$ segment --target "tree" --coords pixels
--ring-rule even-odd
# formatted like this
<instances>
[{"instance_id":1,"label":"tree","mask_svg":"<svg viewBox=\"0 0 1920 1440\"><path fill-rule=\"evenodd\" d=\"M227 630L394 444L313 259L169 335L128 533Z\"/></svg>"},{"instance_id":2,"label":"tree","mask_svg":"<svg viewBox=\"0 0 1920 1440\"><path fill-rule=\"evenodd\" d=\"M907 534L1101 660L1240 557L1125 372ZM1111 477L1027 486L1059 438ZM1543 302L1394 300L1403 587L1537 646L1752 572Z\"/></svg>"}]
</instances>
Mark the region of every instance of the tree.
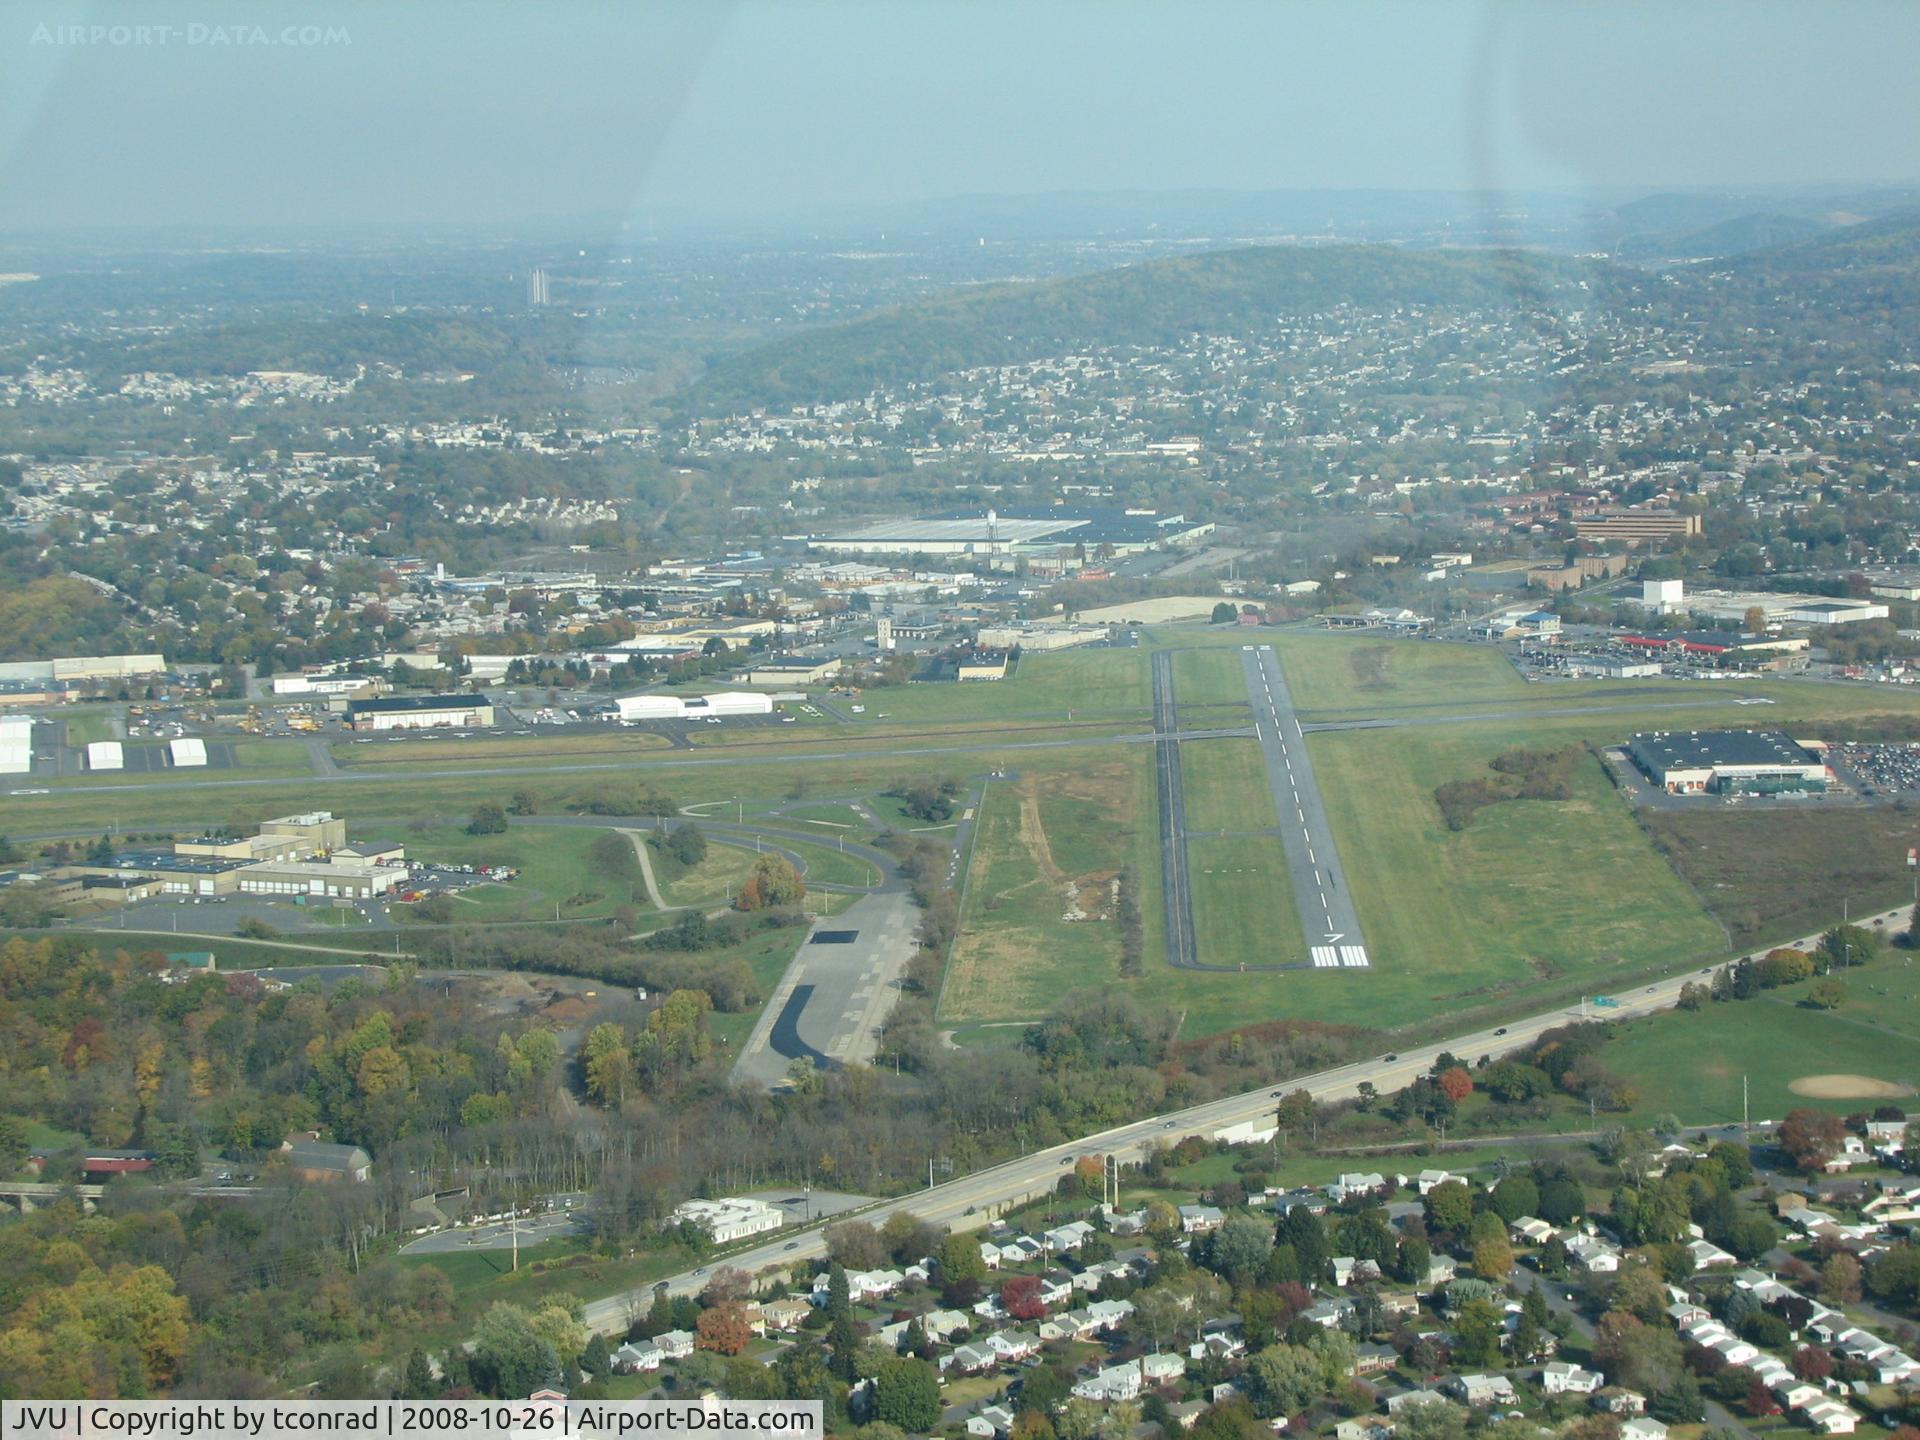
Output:
<instances>
[{"instance_id":1,"label":"tree","mask_svg":"<svg viewBox=\"0 0 1920 1440\"><path fill-rule=\"evenodd\" d=\"M1000 1293L1001 1302L1009 1316L1019 1320L1036 1320L1045 1315L1045 1304L1041 1294L1042 1282L1038 1276L1018 1275L1009 1277L1002 1282Z\"/></svg>"},{"instance_id":2,"label":"tree","mask_svg":"<svg viewBox=\"0 0 1920 1440\"><path fill-rule=\"evenodd\" d=\"M1491 1366L1499 1363L1501 1342L1504 1331L1504 1316L1491 1300L1475 1298L1461 1306L1455 1318L1453 1329L1453 1356L1457 1363L1473 1366Z\"/></svg>"},{"instance_id":3,"label":"tree","mask_svg":"<svg viewBox=\"0 0 1920 1440\"><path fill-rule=\"evenodd\" d=\"M1807 998L1814 1007L1825 1010L1837 1009L1847 999L1848 989L1844 982L1830 975L1819 980L1810 988Z\"/></svg>"},{"instance_id":4,"label":"tree","mask_svg":"<svg viewBox=\"0 0 1920 1440\"><path fill-rule=\"evenodd\" d=\"M1472 1223L1472 1195L1462 1182L1450 1180L1435 1186L1428 1191L1424 1201L1426 1222L1429 1230L1452 1234L1464 1233Z\"/></svg>"},{"instance_id":5,"label":"tree","mask_svg":"<svg viewBox=\"0 0 1920 1440\"><path fill-rule=\"evenodd\" d=\"M1846 1132L1840 1117L1821 1111L1799 1108L1789 1112L1778 1129L1777 1139L1782 1149L1803 1173L1817 1173L1842 1147Z\"/></svg>"},{"instance_id":6,"label":"tree","mask_svg":"<svg viewBox=\"0 0 1920 1440\"><path fill-rule=\"evenodd\" d=\"M837 1265L857 1270L875 1269L888 1260L887 1248L875 1227L863 1220L848 1220L827 1227L824 1234L830 1258Z\"/></svg>"},{"instance_id":7,"label":"tree","mask_svg":"<svg viewBox=\"0 0 1920 1440\"><path fill-rule=\"evenodd\" d=\"M1820 1269L1819 1290L1821 1298L1831 1305L1839 1306L1857 1303L1861 1297L1862 1283L1862 1268L1858 1259L1845 1251L1838 1251L1827 1258Z\"/></svg>"},{"instance_id":8,"label":"tree","mask_svg":"<svg viewBox=\"0 0 1920 1440\"><path fill-rule=\"evenodd\" d=\"M953 1233L942 1240L935 1254L942 1282L948 1284L970 1281L977 1283L984 1282L987 1272L978 1240L971 1234Z\"/></svg>"},{"instance_id":9,"label":"tree","mask_svg":"<svg viewBox=\"0 0 1920 1440\"><path fill-rule=\"evenodd\" d=\"M1443 1069L1435 1079L1441 1093L1457 1105L1471 1094L1474 1087L1471 1075L1464 1067L1456 1065Z\"/></svg>"},{"instance_id":10,"label":"tree","mask_svg":"<svg viewBox=\"0 0 1920 1440\"><path fill-rule=\"evenodd\" d=\"M1844 924L1826 932L1820 943L1820 954L1831 968L1846 968L1865 964L1879 952L1880 942L1873 930L1857 925Z\"/></svg>"},{"instance_id":11,"label":"tree","mask_svg":"<svg viewBox=\"0 0 1920 1440\"><path fill-rule=\"evenodd\" d=\"M1213 606L1210 617L1210 623L1217 625L1237 623L1238 613L1232 604L1226 601L1220 601Z\"/></svg>"},{"instance_id":12,"label":"tree","mask_svg":"<svg viewBox=\"0 0 1920 1440\"><path fill-rule=\"evenodd\" d=\"M431 1363L425 1351L415 1345L409 1352L403 1367L394 1398L406 1400L424 1400L436 1398L440 1393L440 1387L433 1374Z\"/></svg>"},{"instance_id":13,"label":"tree","mask_svg":"<svg viewBox=\"0 0 1920 1440\"><path fill-rule=\"evenodd\" d=\"M539 802L534 792L528 789L522 788L513 792L506 807L509 813L516 816L525 816L537 813Z\"/></svg>"},{"instance_id":14,"label":"tree","mask_svg":"<svg viewBox=\"0 0 1920 1440\"><path fill-rule=\"evenodd\" d=\"M552 1344L535 1332L528 1312L505 1302L497 1302L484 1314L475 1331L471 1359L475 1382L485 1393L504 1398L522 1398L559 1377L559 1358Z\"/></svg>"},{"instance_id":15,"label":"tree","mask_svg":"<svg viewBox=\"0 0 1920 1440\"><path fill-rule=\"evenodd\" d=\"M1496 1285L1503 1284L1513 1268L1514 1258L1510 1243L1504 1238L1496 1237L1482 1240L1475 1244L1472 1251L1474 1270L1483 1278Z\"/></svg>"},{"instance_id":16,"label":"tree","mask_svg":"<svg viewBox=\"0 0 1920 1440\"><path fill-rule=\"evenodd\" d=\"M1212 1268L1219 1274L1230 1279L1257 1275L1273 1247L1274 1235L1270 1227L1251 1216L1237 1214L1228 1218L1212 1238L1211 1254Z\"/></svg>"},{"instance_id":17,"label":"tree","mask_svg":"<svg viewBox=\"0 0 1920 1440\"><path fill-rule=\"evenodd\" d=\"M1501 1219L1509 1224L1523 1217L1535 1215L1539 1209L1541 1198L1539 1188L1527 1174L1513 1174L1503 1178L1496 1183L1490 1195L1490 1207Z\"/></svg>"},{"instance_id":18,"label":"tree","mask_svg":"<svg viewBox=\"0 0 1920 1440\"><path fill-rule=\"evenodd\" d=\"M482 802L474 807L466 829L468 834L481 835L504 833L508 827L507 813L502 806L493 802Z\"/></svg>"},{"instance_id":19,"label":"tree","mask_svg":"<svg viewBox=\"0 0 1920 1440\"><path fill-rule=\"evenodd\" d=\"M1306 1347L1279 1343L1261 1351L1247 1361L1243 1374L1256 1414L1264 1418L1297 1414L1306 1409L1322 1392L1322 1373L1318 1358Z\"/></svg>"},{"instance_id":20,"label":"tree","mask_svg":"<svg viewBox=\"0 0 1920 1440\"><path fill-rule=\"evenodd\" d=\"M744 911L798 905L807 891L795 867L780 854L764 853L757 858L736 901L736 907Z\"/></svg>"},{"instance_id":21,"label":"tree","mask_svg":"<svg viewBox=\"0 0 1920 1440\"><path fill-rule=\"evenodd\" d=\"M616 1107L623 1104L633 1083L635 1071L631 1045L624 1027L607 1021L595 1026L589 1034L582 1052L582 1066L588 1094L602 1104Z\"/></svg>"},{"instance_id":22,"label":"tree","mask_svg":"<svg viewBox=\"0 0 1920 1440\"><path fill-rule=\"evenodd\" d=\"M740 1355L752 1341L752 1331L744 1307L736 1301L729 1301L702 1311L696 1326L696 1348L727 1356Z\"/></svg>"},{"instance_id":23,"label":"tree","mask_svg":"<svg viewBox=\"0 0 1920 1440\"><path fill-rule=\"evenodd\" d=\"M931 1365L916 1358L902 1357L884 1362L874 1380L873 1413L876 1419L896 1426L909 1433L926 1433L938 1427L942 1408L936 1373Z\"/></svg>"},{"instance_id":24,"label":"tree","mask_svg":"<svg viewBox=\"0 0 1920 1440\"><path fill-rule=\"evenodd\" d=\"M611 1370L611 1357L605 1336L596 1331L589 1338L580 1357L580 1368L586 1373L597 1376L605 1376Z\"/></svg>"}]
</instances>

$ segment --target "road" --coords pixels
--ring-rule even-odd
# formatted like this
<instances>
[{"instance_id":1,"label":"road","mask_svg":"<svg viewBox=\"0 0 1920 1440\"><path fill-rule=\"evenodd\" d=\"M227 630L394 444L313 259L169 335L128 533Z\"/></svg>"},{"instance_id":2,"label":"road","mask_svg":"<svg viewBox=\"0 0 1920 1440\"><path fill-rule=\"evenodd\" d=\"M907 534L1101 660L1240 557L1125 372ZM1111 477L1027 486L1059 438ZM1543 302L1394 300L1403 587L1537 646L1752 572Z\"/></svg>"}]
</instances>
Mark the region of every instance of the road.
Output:
<instances>
[{"instance_id":1,"label":"road","mask_svg":"<svg viewBox=\"0 0 1920 1440\"><path fill-rule=\"evenodd\" d=\"M1314 968L1367 968L1369 963L1359 920L1279 659L1270 645L1242 646L1242 660L1255 719L1255 732L1261 746L1298 911Z\"/></svg>"},{"instance_id":2,"label":"road","mask_svg":"<svg viewBox=\"0 0 1920 1440\"><path fill-rule=\"evenodd\" d=\"M1269 1121L1279 1095L1303 1088L1321 1102L1353 1097L1364 1080L1383 1092L1401 1088L1428 1072L1439 1053L1450 1052L1471 1060L1522 1048L1547 1030L1583 1018L1580 1009L1568 1006L1398 1052L1391 1057L1358 1062L1113 1128L1012 1160L895 1200L861 1217L877 1225L899 1210L935 1224L964 1230L985 1225L996 1210L1049 1192L1071 1161L1083 1154L1107 1154L1134 1162L1150 1144L1171 1144L1188 1134L1208 1136L1231 1127ZM661 1282L674 1294L697 1293L713 1265L726 1264L753 1272L770 1266L824 1258L826 1250L819 1228L784 1232L771 1241ZM1692 969L1615 998L1617 1006L1587 1013L1584 1018L1623 1019L1672 1008L1683 985L1704 979L1704 971ZM598 1330L623 1329L651 1304L652 1286L597 1301L586 1307L586 1320ZM1902 906L1856 923L1885 928L1904 920L1910 909ZM1817 932L1793 942L1806 947L1819 941Z\"/></svg>"}]
</instances>

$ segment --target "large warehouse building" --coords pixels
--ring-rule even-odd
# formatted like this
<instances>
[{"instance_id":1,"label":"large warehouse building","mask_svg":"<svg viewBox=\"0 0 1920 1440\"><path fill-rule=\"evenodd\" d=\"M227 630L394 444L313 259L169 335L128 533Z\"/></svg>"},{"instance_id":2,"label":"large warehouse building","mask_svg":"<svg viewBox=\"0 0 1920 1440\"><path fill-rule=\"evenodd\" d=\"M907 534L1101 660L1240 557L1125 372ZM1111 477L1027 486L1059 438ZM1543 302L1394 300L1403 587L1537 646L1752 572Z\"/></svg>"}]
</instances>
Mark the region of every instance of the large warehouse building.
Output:
<instances>
[{"instance_id":1,"label":"large warehouse building","mask_svg":"<svg viewBox=\"0 0 1920 1440\"><path fill-rule=\"evenodd\" d=\"M488 728L494 724L493 706L482 693L399 697L383 697L350 701L347 706L348 724L355 730L375 731L434 728Z\"/></svg>"},{"instance_id":2,"label":"large warehouse building","mask_svg":"<svg viewBox=\"0 0 1920 1440\"><path fill-rule=\"evenodd\" d=\"M1649 779L1671 794L1755 794L1826 791L1830 779L1824 760L1782 732L1731 731L1650 732L1631 737L1627 751Z\"/></svg>"},{"instance_id":3,"label":"large warehouse building","mask_svg":"<svg viewBox=\"0 0 1920 1440\"><path fill-rule=\"evenodd\" d=\"M1089 558L1100 552L1118 556L1196 542L1214 529L1212 522L1193 522L1183 515L1105 507L1061 506L1014 507L1004 511L958 512L922 519L889 521L857 529L809 536L810 549L849 554L1010 555L1052 551L1062 547L1083 546Z\"/></svg>"},{"instance_id":4,"label":"large warehouse building","mask_svg":"<svg viewBox=\"0 0 1920 1440\"><path fill-rule=\"evenodd\" d=\"M614 703L614 715L621 722L668 719L700 719L733 715L763 715L772 713L772 698L766 694L738 692L720 692L703 696L683 698L676 696L649 694L617 698Z\"/></svg>"}]
</instances>

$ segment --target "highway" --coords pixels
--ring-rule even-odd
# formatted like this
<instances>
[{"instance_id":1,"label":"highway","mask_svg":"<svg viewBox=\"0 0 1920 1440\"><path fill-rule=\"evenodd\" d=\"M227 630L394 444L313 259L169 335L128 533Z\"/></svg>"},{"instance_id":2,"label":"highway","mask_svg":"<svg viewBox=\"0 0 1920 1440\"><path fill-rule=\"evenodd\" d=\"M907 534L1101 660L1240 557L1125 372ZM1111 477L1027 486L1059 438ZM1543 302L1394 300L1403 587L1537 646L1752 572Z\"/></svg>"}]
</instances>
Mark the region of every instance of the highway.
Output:
<instances>
[{"instance_id":1,"label":"highway","mask_svg":"<svg viewBox=\"0 0 1920 1440\"><path fill-rule=\"evenodd\" d=\"M1244 645L1241 656L1281 838L1292 881L1296 905L1314 967L1359 969L1369 965L1359 920L1342 867L1327 815L1279 659L1270 645Z\"/></svg>"},{"instance_id":2,"label":"highway","mask_svg":"<svg viewBox=\"0 0 1920 1440\"><path fill-rule=\"evenodd\" d=\"M933 1224L960 1230L984 1226L998 1209L1049 1192L1072 1160L1083 1154L1117 1155L1123 1162L1137 1160L1151 1143L1172 1144L1188 1134L1207 1136L1241 1125L1258 1130L1270 1118L1280 1095L1304 1088L1320 1102L1351 1098L1365 1080L1382 1092L1397 1090L1428 1072L1439 1053L1453 1052L1469 1062L1521 1048L1549 1029L1581 1019L1625 1019L1673 1007L1684 984L1705 979L1712 966L1682 973L1613 997L1617 1005L1582 1014L1578 1007L1566 1007L1325 1071L1117 1127L1003 1163L887 1203L859 1217L878 1225L896 1211L906 1211ZM711 1270L723 1264L751 1271L825 1257L821 1228L781 1231L772 1240L661 1282L674 1294L697 1294ZM652 1286L595 1301L586 1307L586 1321L597 1330L622 1331L651 1305ZM1904 906L1855 923L1886 930L1902 924L1910 910ZM1806 949L1819 941L1817 932L1793 942Z\"/></svg>"}]
</instances>

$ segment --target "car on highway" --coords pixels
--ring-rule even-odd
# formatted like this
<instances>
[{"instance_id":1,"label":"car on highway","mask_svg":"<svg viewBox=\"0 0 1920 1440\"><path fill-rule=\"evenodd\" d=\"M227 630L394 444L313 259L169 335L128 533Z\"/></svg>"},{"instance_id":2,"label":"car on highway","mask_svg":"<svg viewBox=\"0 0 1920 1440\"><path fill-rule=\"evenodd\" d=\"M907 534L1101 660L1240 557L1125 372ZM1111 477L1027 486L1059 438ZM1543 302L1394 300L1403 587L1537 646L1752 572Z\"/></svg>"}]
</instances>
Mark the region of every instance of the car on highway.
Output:
<instances>
[{"instance_id":1,"label":"car on highway","mask_svg":"<svg viewBox=\"0 0 1920 1440\"><path fill-rule=\"evenodd\" d=\"M1382 1057L1383 1063L1389 1063L1396 1062L1399 1058L1398 1053L1388 1053Z\"/></svg>"},{"instance_id":2,"label":"car on highway","mask_svg":"<svg viewBox=\"0 0 1920 1440\"><path fill-rule=\"evenodd\" d=\"M1493 1032L1495 1036L1505 1036L1508 1032L1507 1027L1499 1027Z\"/></svg>"},{"instance_id":3,"label":"car on highway","mask_svg":"<svg viewBox=\"0 0 1920 1440\"><path fill-rule=\"evenodd\" d=\"M789 1251L797 1249L800 1243L796 1240L787 1243L782 1249Z\"/></svg>"}]
</instances>

